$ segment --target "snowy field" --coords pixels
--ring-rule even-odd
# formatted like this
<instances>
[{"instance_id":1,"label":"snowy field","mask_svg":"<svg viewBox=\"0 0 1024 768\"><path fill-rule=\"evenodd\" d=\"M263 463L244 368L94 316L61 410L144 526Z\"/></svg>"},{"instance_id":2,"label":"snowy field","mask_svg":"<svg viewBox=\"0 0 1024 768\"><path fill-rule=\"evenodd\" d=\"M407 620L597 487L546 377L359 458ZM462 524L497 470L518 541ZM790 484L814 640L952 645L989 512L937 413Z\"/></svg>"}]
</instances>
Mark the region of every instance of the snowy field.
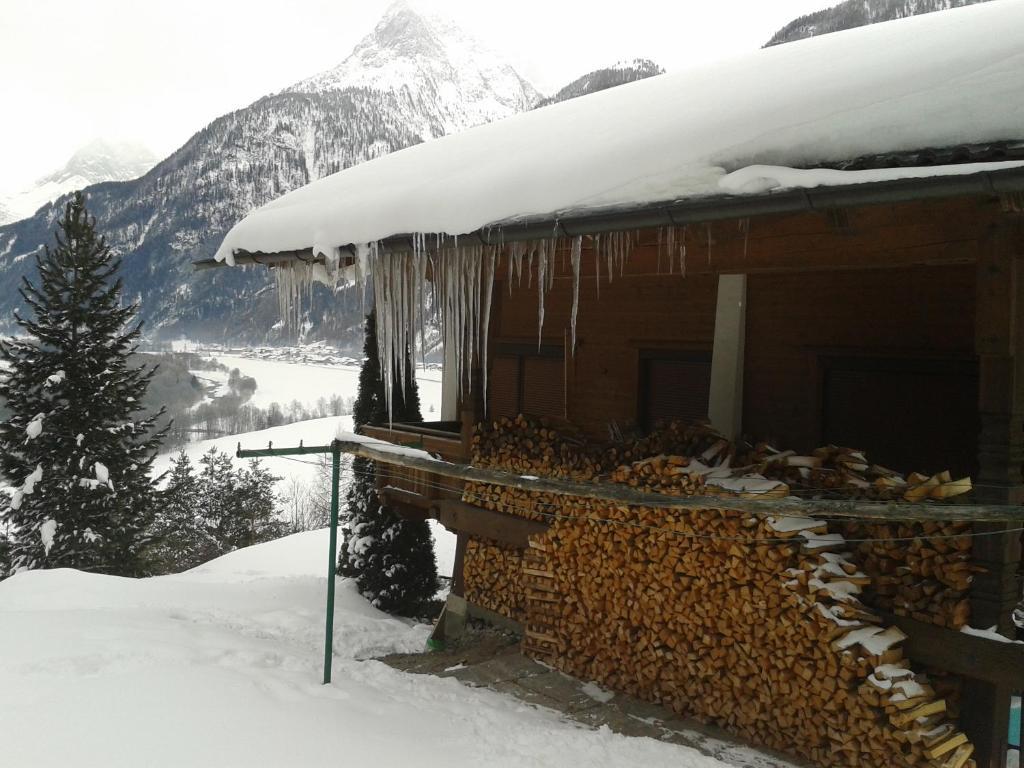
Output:
<instances>
[{"instance_id":1,"label":"snowy field","mask_svg":"<svg viewBox=\"0 0 1024 768\"><path fill-rule=\"evenodd\" d=\"M254 377L258 387L249 403L264 408L275 402L285 407L295 399L309 409L322 397L328 399L335 394L347 398L356 396L358 387L359 367L346 365L324 365L257 359L248 357L225 355L210 355L213 359L232 369L237 368L243 375ZM440 419L441 395L441 371L418 369L416 377L419 389L423 418L428 421Z\"/></svg>"},{"instance_id":2,"label":"snowy field","mask_svg":"<svg viewBox=\"0 0 1024 768\"><path fill-rule=\"evenodd\" d=\"M364 658L391 651L421 651L430 629L391 618L369 606L346 581L339 581L334 644L334 683L320 686L326 582L321 572L328 539L322 530L235 552L184 574L135 580L63 570L26 572L0 582L0 763L11 766L167 767L338 766L473 766L644 766L648 768L721 768L724 764L686 748L577 727L548 710L534 709L496 693L462 686L454 680L405 674Z\"/></svg>"}]
</instances>

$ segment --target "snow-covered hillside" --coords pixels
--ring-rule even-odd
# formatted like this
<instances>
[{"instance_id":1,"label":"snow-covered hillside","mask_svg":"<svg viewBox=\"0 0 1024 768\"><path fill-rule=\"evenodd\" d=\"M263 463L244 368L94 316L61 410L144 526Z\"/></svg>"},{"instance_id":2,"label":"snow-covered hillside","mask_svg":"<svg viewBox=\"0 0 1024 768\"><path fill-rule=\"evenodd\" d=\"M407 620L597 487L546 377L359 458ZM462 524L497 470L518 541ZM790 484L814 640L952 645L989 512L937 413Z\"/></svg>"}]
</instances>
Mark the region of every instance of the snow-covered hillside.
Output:
<instances>
[{"instance_id":1,"label":"snow-covered hillside","mask_svg":"<svg viewBox=\"0 0 1024 768\"><path fill-rule=\"evenodd\" d=\"M141 177L156 164L158 159L148 148L133 142L96 139L75 152L64 167L40 179L31 187L18 193L0 199L0 225L31 216L42 206L76 190L107 181L125 181Z\"/></svg>"},{"instance_id":2,"label":"snow-covered hillside","mask_svg":"<svg viewBox=\"0 0 1024 768\"><path fill-rule=\"evenodd\" d=\"M145 766L237 768L259 766L407 766L444 768L490 766L646 766L650 768L723 768L724 764L683 747L580 728L548 710L534 709L492 691L468 688L452 679L410 675L362 658L394 651L422 650L430 628L393 619L371 608L347 580L339 582L334 633L334 683L320 685L326 580L327 536L318 530L235 552L182 575L135 580L64 570L26 572L0 582L0 740L4 765L98 767Z\"/></svg>"},{"instance_id":3,"label":"snow-covered hillside","mask_svg":"<svg viewBox=\"0 0 1024 768\"><path fill-rule=\"evenodd\" d=\"M929 13L947 10L990 0L844 0L831 7L796 18L777 31L765 45L770 46L872 24Z\"/></svg>"}]
</instances>

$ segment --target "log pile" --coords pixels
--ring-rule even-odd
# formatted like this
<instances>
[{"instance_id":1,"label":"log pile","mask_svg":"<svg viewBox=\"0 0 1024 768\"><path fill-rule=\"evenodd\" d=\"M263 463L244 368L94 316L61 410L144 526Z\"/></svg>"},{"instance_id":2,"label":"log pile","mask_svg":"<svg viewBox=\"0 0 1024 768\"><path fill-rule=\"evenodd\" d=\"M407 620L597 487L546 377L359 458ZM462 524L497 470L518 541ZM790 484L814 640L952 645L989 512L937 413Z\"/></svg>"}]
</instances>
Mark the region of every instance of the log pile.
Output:
<instances>
[{"instance_id":1,"label":"log pile","mask_svg":"<svg viewBox=\"0 0 1024 768\"><path fill-rule=\"evenodd\" d=\"M904 541L865 541L854 543L857 561L871 579L865 595L865 602L882 610L958 630L969 623L970 609L968 594L975 567L971 565L972 541L969 522L925 522L897 524L853 523L844 526L843 533L849 539L904 539Z\"/></svg>"},{"instance_id":2,"label":"log pile","mask_svg":"<svg viewBox=\"0 0 1024 768\"><path fill-rule=\"evenodd\" d=\"M921 581L947 578L949 589L962 584L965 546L958 534L936 549L932 538L900 555L893 546L874 549L848 544L841 531L813 519L757 517L719 509L677 510L613 506L588 500L547 496L493 486L469 485L463 500L505 513L544 519L551 527L521 555L518 578L497 575L513 565L482 544L466 559L467 598L498 591L488 607L520 619L525 627L523 651L570 674L666 705L678 713L718 724L757 743L798 754L823 766L940 766L950 768L973 766L972 748L949 715L955 708L956 683L912 668L901 652L902 632L885 624L859 597L873 590L875 574L898 573L901 579L891 598L914 602L911 615L946 611L949 598ZM591 449L547 425L518 417L480 428L474 441L474 463L523 474L622 483L668 495L788 494L791 485L814 475L793 471L800 463L754 462L753 449L738 448L705 427L675 427L633 444ZM840 450L821 457L820 478L857 459ZM920 523L922 533L934 536L946 527ZM842 467L873 481L869 469ZM866 491L855 481L848 484L851 494ZM766 471L751 479L752 465Z\"/></svg>"},{"instance_id":3,"label":"log pile","mask_svg":"<svg viewBox=\"0 0 1024 768\"><path fill-rule=\"evenodd\" d=\"M820 498L864 499L879 501L903 500L910 502L951 499L972 492L971 478L955 479L946 471L930 476L915 473L905 476L893 470L869 462L863 451L831 445L819 448L810 455L798 455L791 451L779 451L763 443L740 453L740 460L752 470L771 478L785 482L805 496Z\"/></svg>"},{"instance_id":4,"label":"log pile","mask_svg":"<svg viewBox=\"0 0 1024 768\"><path fill-rule=\"evenodd\" d=\"M467 543L464 559L465 598L479 606L519 621L524 618L524 596L521 584L522 554L517 550L499 546L495 543L471 539Z\"/></svg>"}]
</instances>

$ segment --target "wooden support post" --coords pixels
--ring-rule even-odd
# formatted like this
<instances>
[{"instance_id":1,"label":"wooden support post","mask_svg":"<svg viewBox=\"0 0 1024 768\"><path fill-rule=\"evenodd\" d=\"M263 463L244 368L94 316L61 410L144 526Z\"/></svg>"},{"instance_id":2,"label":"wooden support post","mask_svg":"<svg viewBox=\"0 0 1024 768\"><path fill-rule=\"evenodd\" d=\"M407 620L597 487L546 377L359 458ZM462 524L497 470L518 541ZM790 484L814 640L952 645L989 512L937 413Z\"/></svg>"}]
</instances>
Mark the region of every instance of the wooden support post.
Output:
<instances>
[{"instance_id":1,"label":"wooden support post","mask_svg":"<svg viewBox=\"0 0 1024 768\"><path fill-rule=\"evenodd\" d=\"M1016 249L1008 221L993 226L981 243L977 262L976 346L979 362L979 414L981 423L977 496L980 503L1020 505L1024 499L1024 265ZM971 593L972 625L982 627L995 626L1001 633L1012 635L1011 613L1021 595L1020 574L1021 534L1008 530L1018 526L1007 523L978 523L973 548L973 562L985 570L975 575ZM1011 688L1007 682L966 681L961 724L977 749L975 755L980 768L1004 768L1006 757Z\"/></svg>"},{"instance_id":2,"label":"wooden support post","mask_svg":"<svg viewBox=\"0 0 1024 768\"><path fill-rule=\"evenodd\" d=\"M469 534L464 532L459 532L457 536L453 570L451 592L460 597L465 597L464 578L464 568L466 547L469 539Z\"/></svg>"}]
</instances>

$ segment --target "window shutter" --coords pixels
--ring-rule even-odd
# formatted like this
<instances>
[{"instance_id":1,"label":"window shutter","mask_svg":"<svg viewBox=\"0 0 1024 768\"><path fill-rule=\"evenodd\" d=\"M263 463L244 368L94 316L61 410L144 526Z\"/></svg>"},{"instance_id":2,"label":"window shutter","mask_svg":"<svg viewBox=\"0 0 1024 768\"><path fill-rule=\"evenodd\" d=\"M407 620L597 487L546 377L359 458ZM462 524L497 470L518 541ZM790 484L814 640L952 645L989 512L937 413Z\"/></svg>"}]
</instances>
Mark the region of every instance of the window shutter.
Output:
<instances>
[{"instance_id":1,"label":"window shutter","mask_svg":"<svg viewBox=\"0 0 1024 768\"><path fill-rule=\"evenodd\" d=\"M651 359L646 361L645 423L648 428L652 428L660 421L694 421L707 419L711 369L711 361L695 359Z\"/></svg>"},{"instance_id":2,"label":"window shutter","mask_svg":"<svg viewBox=\"0 0 1024 768\"><path fill-rule=\"evenodd\" d=\"M825 362L822 398L822 441L865 450L870 461L904 472L917 471L932 473L947 469L959 476L976 474L977 439L980 429L977 413L978 382L977 365L974 361L897 359L833 358Z\"/></svg>"},{"instance_id":3,"label":"window shutter","mask_svg":"<svg viewBox=\"0 0 1024 768\"><path fill-rule=\"evenodd\" d=\"M535 416L560 418L564 416L565 409L564 396L564 362L561 358L528 356L523 358L523 388L522 409L524 413Z\"/></svg>"},{"instance_id":4,"label":"window shutter","mask_svg":"<svg viewBox=\"0 0 1024 768\"><path fill-rule=\"evenodd\" d=\"M494 356L492 360L488 383L489 392L489 417L506 416L513 417L519 414L520 376L520 360L518 356Z\"/></svg>"}]
</instances>

